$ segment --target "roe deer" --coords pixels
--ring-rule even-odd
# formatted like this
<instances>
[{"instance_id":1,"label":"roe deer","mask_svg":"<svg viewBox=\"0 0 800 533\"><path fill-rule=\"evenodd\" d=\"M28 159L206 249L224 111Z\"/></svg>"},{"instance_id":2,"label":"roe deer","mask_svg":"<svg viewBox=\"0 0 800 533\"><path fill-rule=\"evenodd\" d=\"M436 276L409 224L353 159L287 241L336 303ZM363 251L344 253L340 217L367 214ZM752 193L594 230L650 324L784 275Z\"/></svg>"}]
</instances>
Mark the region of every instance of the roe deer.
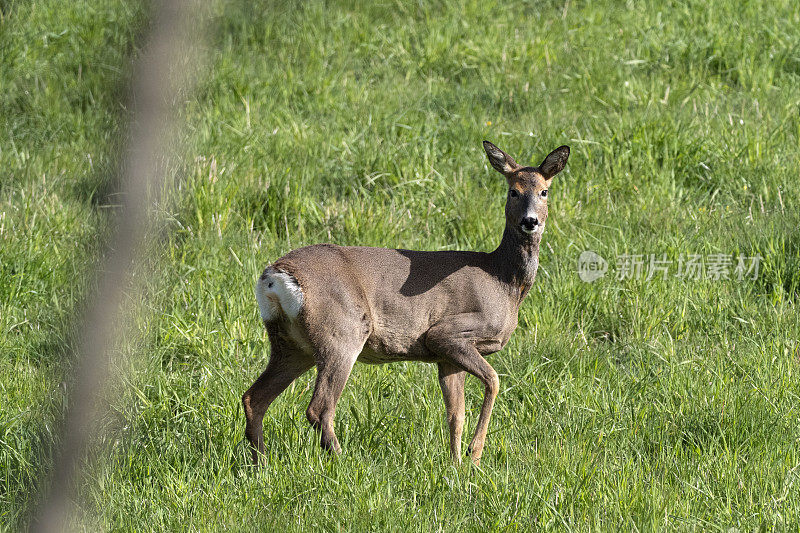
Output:
<instances>
[{"instance_id":1,"label":"roe deer","mask_svg":"<svg viewBox=\"0 0 800 533\"><path fill-rule=\"evenodd\" d=\"M480 461L494 402L499 390L499 376L483 357L503 349L517 325L519 308L534 279L538 266L539 247L547 216L547 193L553 177L566 166L570 147L562 146L550 153L538 167L522 167L496 146L484 140L483 145L492 167L504 175L509 186L505 209L506 225L500 245L491 253L468 251L416 251L320 244L293 250L266 268L256 284L256 297L271 346L270 363L242 398L246 421L246 436L251 445L255 464L264 453L262 421L269 404L295 379L316 364L318 372L314 391L306 415L312 426L321 432L321 445L326 450L339 453L341 449L334 430L334 410L356 360L373 364L412 360L436 363L450 431L450 450L454 461L460 462L465 409L464 388L466 372L475 376L485 385L485 394L477 425L468 452L476 465Z\"/></svg>"}]
</instances>

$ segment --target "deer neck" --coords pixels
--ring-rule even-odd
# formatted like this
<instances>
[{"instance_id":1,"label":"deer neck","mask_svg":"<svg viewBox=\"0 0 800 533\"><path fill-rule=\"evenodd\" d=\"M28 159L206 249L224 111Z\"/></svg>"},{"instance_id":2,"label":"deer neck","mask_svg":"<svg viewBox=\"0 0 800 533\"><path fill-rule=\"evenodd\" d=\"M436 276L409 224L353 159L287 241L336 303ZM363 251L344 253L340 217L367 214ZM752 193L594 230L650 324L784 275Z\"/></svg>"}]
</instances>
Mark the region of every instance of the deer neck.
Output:
<instances>
[{"instance_id":1,"label":"deer neck","mask_svg":"<svg viewBox=\"0 0 800 533\"><path fill-rule=\"evenodd\" d=\"M539 265L539 246L541 238L541 233L536 233L529 235L525 235L506 226L500 245L492 254L496 265L500 281L508 285L512 293L518 293L521 301L534 280Z\"/></svg>"}]
</instances>

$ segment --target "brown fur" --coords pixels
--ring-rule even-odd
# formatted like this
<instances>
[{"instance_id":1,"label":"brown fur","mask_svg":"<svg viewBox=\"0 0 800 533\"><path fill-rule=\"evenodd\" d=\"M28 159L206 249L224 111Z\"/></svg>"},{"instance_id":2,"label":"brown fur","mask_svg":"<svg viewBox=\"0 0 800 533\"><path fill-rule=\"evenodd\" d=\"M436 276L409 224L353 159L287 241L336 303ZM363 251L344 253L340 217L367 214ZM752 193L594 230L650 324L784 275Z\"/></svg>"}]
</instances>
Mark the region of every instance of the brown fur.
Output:
<instances>
[{"instance_id":1,"label":"brown fur","mask_svg":"<svg viewBox=\"0 0 800 533\"><path fill-rule=\"evenodd\" d=\"M437 363L447 414L453 459L459 462L464 418L464 381L467 373L474 375L485 385L485 396L470 451L473 462L480 462L495 396L499 393L499 377L483 356L502 350L516 327L519 307L536 274L539 246L547 214L547 202L542 193L566 163L570 150L563 146L551 153L539 167L520 167L513 159L489 142L483 143L492 166L505 175L510 189L506 207L506 226L500 246L491 253L464 251L413 251L320 244L295 250L274 262L271 269L292 275L303 292L303 305L295 320L283 315L265 321L272 349L268 367L242 398L247 420L246 435L253 448L254 463L264 450L262 420L268 405L297 377L316 364L319 373L306 417L320 433L323 448L339 453L340 449L333 424L336 405L356 360L373 364L410 360ZM533 233L524 230L524 219L537 222Z\"/></svg>"}]
</instances>

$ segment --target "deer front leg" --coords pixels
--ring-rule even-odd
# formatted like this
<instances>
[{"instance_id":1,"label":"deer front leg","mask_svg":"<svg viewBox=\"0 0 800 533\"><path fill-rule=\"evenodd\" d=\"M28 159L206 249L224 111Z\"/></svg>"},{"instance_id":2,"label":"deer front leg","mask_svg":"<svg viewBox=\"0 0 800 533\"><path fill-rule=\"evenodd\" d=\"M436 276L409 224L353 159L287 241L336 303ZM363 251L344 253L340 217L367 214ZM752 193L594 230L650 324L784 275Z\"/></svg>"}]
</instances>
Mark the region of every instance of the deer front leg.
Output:
<instances>
[{"instance_id":1,"label":"deer front leg","mask_svg":"<svg viewBox=\"0 0 800 533\"><path fill-rule=\"evenodd\" d=\"M464 388L466 372L457 366L450 363L438 363L438 373L440 386L442 390L445 406L450 435L450 450L453 461L458 465L461 461L461 440L465 416L465 405Z\"/></svg>"},{"instance_id":2,"label":"deer front leg","mask_svg":"<svg viewBox=\"0 0 800 533\"><path fill-rule=\"evenodd\" d=\"M467 313L452 317L445 322L438 323L429 330L426 336L426 344L435 354L456 366L477 377L485 385L485 395L475 433L468 450L475 465L480 463L494 402L499 390L499 378L496 372L478 351L475 345L476 340L486 338L488 335L485 317L479 313Z\"/></svg>"},{"instance_id":3,"label":"deer front leg","mask_svg":"<svg viewBox=\"0 0 800 533\"><path fill-rule=\"evenodd\" d=\"M499 378L495 370L482 357L475 349L475 351L483 365L476 365L476 373L470 372L479 377L485 386L485 393L481 411L473 438L468 448L468 453L475 465L479 465L483 450L495 399L499 391Z\"/></svg>"}]
</instances>

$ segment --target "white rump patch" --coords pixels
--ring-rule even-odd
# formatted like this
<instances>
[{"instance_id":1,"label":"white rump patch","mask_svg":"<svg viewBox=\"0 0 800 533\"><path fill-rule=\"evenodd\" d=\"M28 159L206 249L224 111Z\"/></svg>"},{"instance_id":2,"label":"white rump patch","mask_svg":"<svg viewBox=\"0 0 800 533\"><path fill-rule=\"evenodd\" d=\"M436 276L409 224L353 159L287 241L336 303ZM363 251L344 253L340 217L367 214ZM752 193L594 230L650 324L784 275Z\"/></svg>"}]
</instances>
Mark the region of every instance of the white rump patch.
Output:
<instances>
[{"instance_id":1,"label":"white rump patch","mask_svg":"<svg viewBox=\"0 0 800 533\"><path fill-rule=\"evenodd\" d=\"M292 320L296 319L302 308L304 297L301 289L296 279L290 274L268 267L265 271L265 275L258 280L255 290L261 316L263 321L271 321L277 319L282 313Z\"/></svg>"}]
</instances>

